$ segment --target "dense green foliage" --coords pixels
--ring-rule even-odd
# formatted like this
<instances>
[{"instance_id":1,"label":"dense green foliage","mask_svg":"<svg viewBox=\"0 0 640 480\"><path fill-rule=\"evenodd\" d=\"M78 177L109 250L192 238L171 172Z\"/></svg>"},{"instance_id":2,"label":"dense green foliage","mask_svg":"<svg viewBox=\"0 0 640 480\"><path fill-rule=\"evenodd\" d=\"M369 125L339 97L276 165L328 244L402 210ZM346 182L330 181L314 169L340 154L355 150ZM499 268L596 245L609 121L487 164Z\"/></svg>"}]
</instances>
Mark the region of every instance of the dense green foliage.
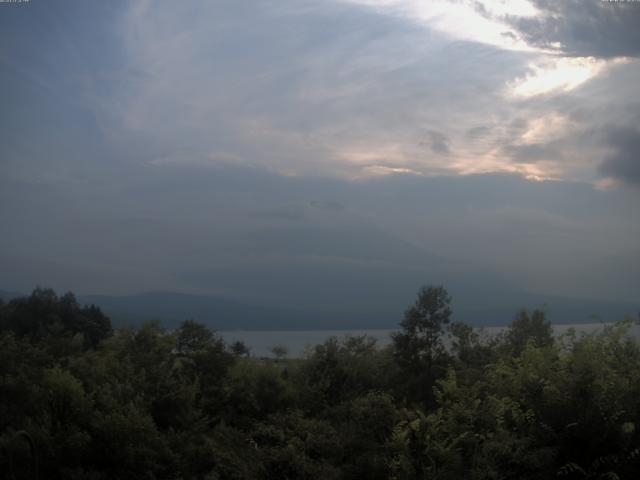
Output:
<instances>
[{"instance_id":1,"label":"dense green foliage","mask_svg":"<svg viewBox=\"0 0 640 480\"><path fill-rule=\"evenodd\" d=\"M277 350L277 359L252 359L243 344L228 345L203 325L187 320L177 331L167 331L154 322L137 329L111 330L108 318L96 307L80 307L70 293L58 298L52 291L38 289L30 296L0 306L0 474L11 479L490 479L608 478L637 479L640 471L640 344L627 333L632 322L624 321L595 334L578 336L574 331L555 340L543 311L521 312L503 335L487 338L465 324L450 323L450 297L442 287L422 288L389 347L381 349L368 337L331 338L301 359L287 359L285 350Z\"/></svg>"}]
</instances>

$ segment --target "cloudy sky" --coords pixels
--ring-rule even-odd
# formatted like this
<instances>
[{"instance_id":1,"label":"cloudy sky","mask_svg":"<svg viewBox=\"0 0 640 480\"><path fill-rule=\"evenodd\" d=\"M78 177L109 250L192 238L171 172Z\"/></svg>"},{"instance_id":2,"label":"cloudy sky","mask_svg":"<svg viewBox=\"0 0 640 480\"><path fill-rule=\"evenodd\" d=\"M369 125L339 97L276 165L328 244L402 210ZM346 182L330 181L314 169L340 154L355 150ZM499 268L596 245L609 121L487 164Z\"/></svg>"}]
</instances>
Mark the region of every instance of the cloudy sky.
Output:
<instances>
[{"instance_id":1,"label":"cloudy sky","mask_svg":"<svg viewBox=\"0 0 640 480\"><path fill-rule=\"evenodd\" d=\"M0 245L0 289L26 291L38 284L84 293L126 294L151 290L168 290L308 306L335 303L357 305L372 301L405 304L421 283L446 283L461 297L511 291L583 298L636 301L640 287L640 3L616 3L593 0L370 0L56 1L32 0L18 4L0 3Z\"/></svg>"}]
</instances>

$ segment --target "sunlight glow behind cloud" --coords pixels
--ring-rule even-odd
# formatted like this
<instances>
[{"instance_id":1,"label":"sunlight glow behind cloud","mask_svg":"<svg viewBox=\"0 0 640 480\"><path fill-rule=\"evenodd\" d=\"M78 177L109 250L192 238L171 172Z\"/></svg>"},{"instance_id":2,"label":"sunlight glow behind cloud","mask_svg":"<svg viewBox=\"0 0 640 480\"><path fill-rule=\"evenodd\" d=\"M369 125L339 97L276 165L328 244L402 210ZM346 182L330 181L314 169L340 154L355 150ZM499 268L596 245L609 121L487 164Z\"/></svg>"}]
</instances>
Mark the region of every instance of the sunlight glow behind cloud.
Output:
<instances>
[{"instance_id":1,"label":"sunlight glow behind cloud","mask_svg":"<svg viewBox=\"0 0 640 480\"><path fill-rule=\"evenodd\" d=\"M566 116L557 113L553 113L543 117L534 119L529 122L526 132L519 139L522 144L530 144L545 143L557 138L561 138L566 132L570 121Z\"/></svg>"},{"instance_id":2,"label":"sunlight glow behind cloud","mask_svg":"<svg viewBox=\"0 0 640 480\"><path fill-rule=\"evenodd\" d=\"M555 92L569 92L595 77L612 65L623 63L625 59L604 60L591 57L561 57L559 58L548 58L529 64L530 72L524 76L516 79L507 85L513 96L525 98Z\"/></svg>"}]
</instances>

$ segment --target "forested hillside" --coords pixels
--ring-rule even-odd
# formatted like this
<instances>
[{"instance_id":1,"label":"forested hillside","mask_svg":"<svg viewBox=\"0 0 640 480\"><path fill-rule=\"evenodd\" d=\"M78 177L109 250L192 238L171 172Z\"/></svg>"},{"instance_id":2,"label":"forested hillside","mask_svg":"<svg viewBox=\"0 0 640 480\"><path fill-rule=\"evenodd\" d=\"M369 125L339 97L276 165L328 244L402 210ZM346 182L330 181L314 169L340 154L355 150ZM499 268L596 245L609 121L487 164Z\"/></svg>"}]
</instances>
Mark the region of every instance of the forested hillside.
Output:
<instances>
[{"instance_id":1,"label":"forested hillside","mask_svg":"<svg viewBox=\"0 0 640 480\"><path fill-rule=\"evenodd\" d=\"M0 473L7 479L540 479L637 479L640 471L640 343L629 334L630 318L590 336L571 333L555 339L543 311L519 312L505 334L485 339L467 325L451 322L451 298L443 287L424 287L407 310L391 345L381 350L370 337L331 338L302 359L257 359L241 344L228 345L210 329L194 321L185 321L171 332L154 322L138 328L113 330L109 319L97 306L80 306L72 294L58 297L52 290L36 289L31 296L0 304Z\"/></svg>"}]
</instances>

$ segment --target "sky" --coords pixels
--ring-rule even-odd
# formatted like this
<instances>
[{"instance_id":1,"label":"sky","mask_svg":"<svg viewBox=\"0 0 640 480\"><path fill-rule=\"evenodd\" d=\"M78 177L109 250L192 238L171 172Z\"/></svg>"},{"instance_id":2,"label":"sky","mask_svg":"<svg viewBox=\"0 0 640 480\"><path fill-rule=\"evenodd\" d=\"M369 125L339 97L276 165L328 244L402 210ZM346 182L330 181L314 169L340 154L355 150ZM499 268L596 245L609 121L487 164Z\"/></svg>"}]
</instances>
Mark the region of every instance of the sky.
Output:
<instances>
[{"instance_id":1,"label":"sky","mask_svg":"<svg viewBox=\"0 0 640 480\"><path fill-rule=\"evenodd\" d=\"M638 301L640 287L640 3L591 0L334 0L158 1L33 0L0 6L0 290L28 291L38 284L88 294L125 294L162 290L302 306L386 304L406 305L421 284L446 284L458 296L480 303L515 292L618 301Z\"/></svg>"}]
</instances>

